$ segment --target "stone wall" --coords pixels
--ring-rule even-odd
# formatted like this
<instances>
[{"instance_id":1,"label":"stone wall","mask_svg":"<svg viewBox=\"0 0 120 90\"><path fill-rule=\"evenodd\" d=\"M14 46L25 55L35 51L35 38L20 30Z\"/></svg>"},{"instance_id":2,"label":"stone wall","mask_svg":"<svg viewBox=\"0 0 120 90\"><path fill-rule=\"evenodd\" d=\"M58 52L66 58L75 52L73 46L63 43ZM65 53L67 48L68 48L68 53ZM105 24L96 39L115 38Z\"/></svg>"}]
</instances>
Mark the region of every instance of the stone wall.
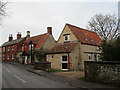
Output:
<instances>
[{"instance_id":1,"label":"stone wall","mask_svg":"<svg viewBox=\"0 0 120 90\"><path fill-rule=\"evenodd\" d=\"M113 84L120 85L120 62L111 62L103 61L105 62L101 61L97 62L98 61L86 61L84 62L85 74L85 79L89 81L95 81L108 83Z\"/></svg>"}]
</instances>

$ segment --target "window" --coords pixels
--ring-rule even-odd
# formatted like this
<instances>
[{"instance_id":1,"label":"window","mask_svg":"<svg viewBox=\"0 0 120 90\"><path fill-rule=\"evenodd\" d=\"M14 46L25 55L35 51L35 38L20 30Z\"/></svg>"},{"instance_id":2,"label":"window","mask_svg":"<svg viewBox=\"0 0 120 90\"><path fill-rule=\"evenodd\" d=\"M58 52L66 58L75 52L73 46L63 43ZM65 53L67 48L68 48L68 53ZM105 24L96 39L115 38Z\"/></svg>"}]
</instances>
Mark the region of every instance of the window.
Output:
<instances>
[{"instance_id":1,"label":"window","mask_svg":"<svg viewBox=\"0 0 120 90\"><path fill-rule=\"evenodd\" d=\"M64 41L69 41L70 39L70 34L66 34L62 35L64 36Z\"/></svg>"},{"instance_id":2,"label":"window","mask_svg":"<svg viewBox=\"0 0 120 90\"><path fill-rule=\"evenodd\" d=\"M52 55L50 55L51 59L53 59L55 57Z\"/></svg>"},{"instance_id":3,"label":"window","mask_svg":"<svg viewBox=\"0 0 120 90\"><path fill-rule=\"evenodd\" d=\"M31 50L31 46L33 50L34 46L33 44L31 45L29 45L29 50Z\"/></svg>"},{"instance_id":4,"label":"window","mask_svg":"<svg viewBox=\"0 0 120 90\"><path fill-rule=\"evenodd\" d=\"M10 47L8 47L8 51L10 51Z\"/></svg>"},{"instance_id":5,"label":"window","mask_svg":"<svg viewBox=\"0 0 120 90\"><path fill-rule=\"evenodd\" d=\"M14 50L14 44L12 47L12 50Z\"/></svg>"},{"instance_id":6,"label":"window","mask_svg":"<svg viewBox=\"0 0 120 90\"><path fill-rule=\"evenodd\" d=\"M2 56L5 57L5 55Z\"/></svg>"},{"instance_id":7,"label":"window","mask_svg":"<svg viewBox=\"0 0 120 90\"><path fill-rule=\"evenodd\" d=\"M65 41L68 41L68 35L65 36Z\"/></svg>"},{"instance_id":8,"label":"window","mask_svg":"<svg viewBox=\"0 0 120 90\"><path fill-rule=\"evenodd\" d=\"M12 54L12 59L14 59L14 54Z\"/></svg>"},{"instance_id":9,"label":"window","mask_svg":"<svg viewBox=\"0 0 120 90\"><path fill-rule=\"evenodd\" d=\"M94 42L92 39L91 42Z\"/></svg>"},{"instance_id":10,"label":"window","mask_svg":"<svg viewBox=\"0 0 120 90\"><path fill-rule=\"evenodd\" d=\"M3 60L5 60L5 55L3 55Z\"/></svg>"},{"instance_id":11,"label":"window","mask_svg":"<svg viewBox=\"0 0 120 90\"><path fill-rule=\"evenodd\" d=\"M62 56L62 61L64 61L62 62L67 61L67 56Z\"/></svg>"},{"instance_id":12,"label":"window","mask_svg":"<svg viewBox=\"0 0 120 90\"><path fill-rule=\"evenodd\" d=\"M3 52L5 52L5 47L3 47Z\"/></svg>"},{"instance_id":13,"label":"window","mask_svg":"<svg viewBox=\"0 0 120 90\"><path fill-rule=\"evenodd\" d=\"M61 69L64 70L68 70L68 60L67 55L63 55L62 57L61 64Z\"/></svg>"},{"instance_id":14,"label":"window","mask_svg":"<svg viewBox=\"0 0 120 90\"><path fill-rule=\"evenodd\" d=\"M97 54L94 54L94 61L97 61Z\"/></svg>"},{"instance_id":15,"label":"window","mask_svg":"<svg viewBox=\"0 0 120 90\"><path fill-rule=\"evenodd\" d=\"M88 60L91 61L92 61L92 54L88 54Z\"/></svg>"},{"instance_id":16,"label":"window","mask_svg":"<svg viewBox=\"0 0 120 90\"><path fill-rule=\"evenodd\" d=\"M88 41L87 37L85 40Z\"/></svg>"},{"instance_id":17,"label":"window","mask_svg":"<svg viewBox=\"0 0 120 90\"><path fill-rule=\"evenodd\" d=\"M9 60L10 58L9 54L7 59Z\"/></svg>"}]
</instances>

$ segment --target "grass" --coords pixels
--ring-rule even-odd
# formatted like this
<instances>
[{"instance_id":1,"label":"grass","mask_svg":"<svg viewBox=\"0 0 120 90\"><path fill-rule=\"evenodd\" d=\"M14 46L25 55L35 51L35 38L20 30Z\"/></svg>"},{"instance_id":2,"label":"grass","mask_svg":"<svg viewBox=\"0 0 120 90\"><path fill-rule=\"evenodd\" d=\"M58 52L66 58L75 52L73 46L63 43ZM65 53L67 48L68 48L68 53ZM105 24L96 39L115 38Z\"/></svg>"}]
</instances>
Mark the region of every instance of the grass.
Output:
<instances>
[{"instance_id":1,"label":"grass","mask_svg":"<svg viewBox=\"0 0 120 90\"><path fill-rule=\"evenodd\" d=\"M79 80L86 81L85 78L86 77L80 77Z\"/></svg>"}]
</instances>

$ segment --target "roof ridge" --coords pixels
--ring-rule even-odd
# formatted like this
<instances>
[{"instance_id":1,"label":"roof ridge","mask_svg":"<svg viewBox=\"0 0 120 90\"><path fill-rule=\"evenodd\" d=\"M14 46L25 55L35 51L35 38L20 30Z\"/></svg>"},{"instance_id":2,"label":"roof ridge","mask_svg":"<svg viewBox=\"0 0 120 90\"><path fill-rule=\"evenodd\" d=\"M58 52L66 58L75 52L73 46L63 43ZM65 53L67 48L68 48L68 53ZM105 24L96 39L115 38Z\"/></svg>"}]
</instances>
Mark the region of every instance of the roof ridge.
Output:
<instances>
[{"instance_id":1,"label":"roof ridge","mask_svg":"<svg viewBox=\"0 0 120 90\"><path fill-rule=\"evenodd\" d=\"M17 40L24 39L26 37L23 37L18 39L14 39L11 41L7 41L3 43L11 42Z\"/></svg>"},{"instance_id":2,"label":"roof ridge","mask_svg":"<svg viewBox=\"0 0 120 90\"><path fill-rule=\"evenodd\" d=\"M66 25L69 25L80 29L90 32L97 34L93 31L91 31L80 27L70 24L66 23Z\"/></svg>"},{"instance_id":3,"label":"roof ridge","mask_svg":"<svg viewBox=\"0 0 120 90\"><path fill-rule=\"evenodd\" d=\"M40 34L35 36L29 37L32 38L43 35L47 34L49 33L42 33L44 34Z\"/></svg>"}]
</instances>

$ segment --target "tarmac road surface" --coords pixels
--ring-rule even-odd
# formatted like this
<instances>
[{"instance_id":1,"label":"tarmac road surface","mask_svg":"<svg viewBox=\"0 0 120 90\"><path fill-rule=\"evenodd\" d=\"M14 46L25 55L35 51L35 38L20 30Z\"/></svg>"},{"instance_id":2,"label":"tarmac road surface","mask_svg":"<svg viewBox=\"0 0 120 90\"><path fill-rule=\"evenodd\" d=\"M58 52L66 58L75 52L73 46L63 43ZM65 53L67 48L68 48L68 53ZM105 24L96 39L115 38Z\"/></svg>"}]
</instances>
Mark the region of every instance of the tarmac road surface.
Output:
<instances>
[{"instance_id":1,"label":"tarmac road surface","mask_svg":"<svg viewBox=\"0 0 120 90\"><path fill-rule=\"evenodd\" d=\"M66 84L64 84L53 80L47 79L49 78L42 77L38 75L27 71L17 67L14 65L9 64L5 63L3 63L1 67L0 65L1 68L2 66L2 88L74 88L70 86Z\"/></svg>"}]
</instances>

